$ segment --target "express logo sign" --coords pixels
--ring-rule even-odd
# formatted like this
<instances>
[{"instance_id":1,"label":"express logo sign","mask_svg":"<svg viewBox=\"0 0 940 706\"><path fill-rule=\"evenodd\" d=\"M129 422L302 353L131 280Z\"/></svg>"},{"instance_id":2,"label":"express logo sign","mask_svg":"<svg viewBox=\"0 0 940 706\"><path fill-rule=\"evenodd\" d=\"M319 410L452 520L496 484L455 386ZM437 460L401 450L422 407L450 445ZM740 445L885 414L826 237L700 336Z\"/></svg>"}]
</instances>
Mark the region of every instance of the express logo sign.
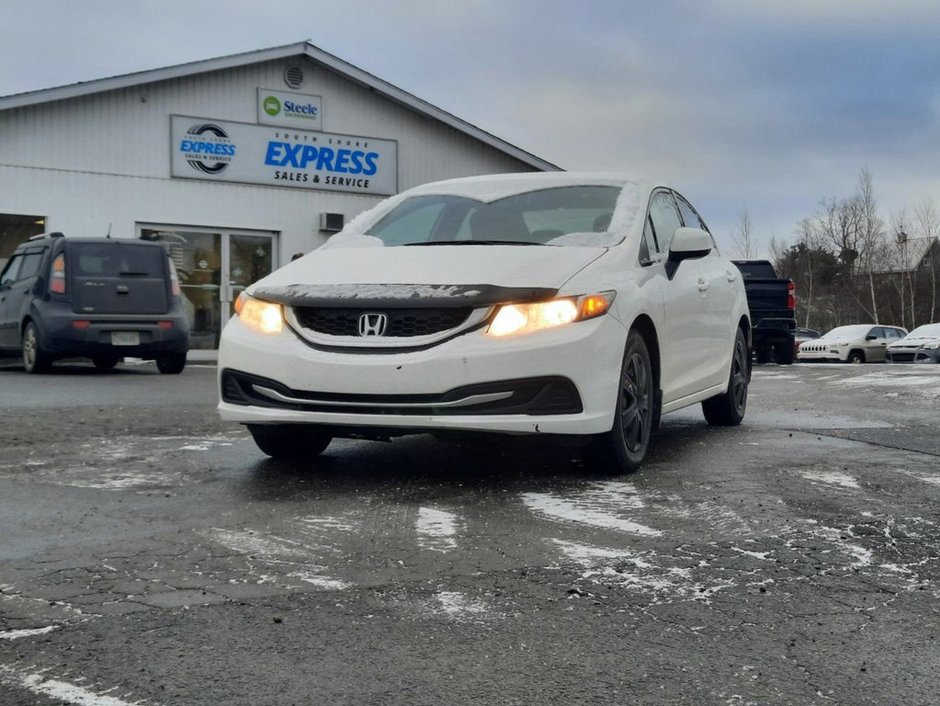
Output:
<instances>
[{"instance_id":1,"label":"express logo sign","mask_svg":"<svg viewBox=\"0 0 940 706\"><path fill-rule=\"evenodd\" d=\"M203 173L213 175L222 172L231 162L236 152L236 147L230 139L226 131L216 124L208 123L193 125L187 132L185 137L180 141L179 148L192 168Z\"/></svg>"}]
</instances>

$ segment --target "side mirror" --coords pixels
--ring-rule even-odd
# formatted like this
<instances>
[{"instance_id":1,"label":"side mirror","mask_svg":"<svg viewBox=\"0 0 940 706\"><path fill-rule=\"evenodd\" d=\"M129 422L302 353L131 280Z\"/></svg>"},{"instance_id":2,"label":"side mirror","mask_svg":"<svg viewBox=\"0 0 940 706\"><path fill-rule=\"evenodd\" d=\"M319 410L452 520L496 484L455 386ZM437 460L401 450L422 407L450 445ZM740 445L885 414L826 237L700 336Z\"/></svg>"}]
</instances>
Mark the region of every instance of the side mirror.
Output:
<instances>
[{"instance_id":1,"label":"side mirror","mask_svg":"<svg viewBox=\"0 0 940 706\"><path fill-rule=\"evenodd\" d=\"M682 227L676 230L671 243L666 265L667 274L671 280L681 261L688 259L700 258L709 254L713 248L711 236L703 229Z\"/></svg>"}]
</instances>

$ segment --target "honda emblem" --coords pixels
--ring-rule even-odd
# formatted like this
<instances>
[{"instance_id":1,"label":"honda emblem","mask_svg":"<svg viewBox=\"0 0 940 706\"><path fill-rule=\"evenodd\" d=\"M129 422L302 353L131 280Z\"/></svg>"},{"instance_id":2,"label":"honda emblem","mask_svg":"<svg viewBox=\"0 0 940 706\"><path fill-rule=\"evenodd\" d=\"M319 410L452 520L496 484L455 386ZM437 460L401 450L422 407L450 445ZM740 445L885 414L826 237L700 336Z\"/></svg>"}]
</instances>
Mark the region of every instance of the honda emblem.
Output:
<instances>
[{"instance_id":1,"label":"honda emblem","mask_svg":"<svg viewBox=\"0 0 940 706\"><path fill-rule=\"evenodd\" d=\"M386 314L382 313L365 313L359 316L358 325L358 329L359 335L364 337L373 336L384 336L388 325L388 318Z\"/></svg>"}]
</instances>

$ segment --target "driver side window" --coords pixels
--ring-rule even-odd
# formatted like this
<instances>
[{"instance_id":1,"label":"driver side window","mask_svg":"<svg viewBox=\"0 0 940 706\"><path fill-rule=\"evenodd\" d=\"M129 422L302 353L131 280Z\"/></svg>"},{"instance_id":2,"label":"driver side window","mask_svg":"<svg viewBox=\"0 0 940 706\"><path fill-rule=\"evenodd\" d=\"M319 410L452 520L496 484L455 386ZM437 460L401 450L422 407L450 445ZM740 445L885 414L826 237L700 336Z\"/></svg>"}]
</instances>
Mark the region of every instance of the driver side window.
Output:
<instances>
[{"instance_id":1,"label":"driver side window","mask_svg":"<svg viewBox=\"0 0 940 706\"><path fill-rule=\"evenodd\" d=\"M8 284L16 281L19 269L23 260L23 255L18 255L11 258L3 272L0 276L0 286Z\"/></svg>"},{"instance_id":2,"label":"driver side window","mask_svg":"<svg viewBox=\"0 0 940 706\"><path fill-rule=\"evenodd\" d=\"M674 199L670 193L663 191L659 191L652 196L650 204L649 215L658 252L661 256L665 256L668 252L671 242L676 231L682 224Z\"/></svg>"}]
</instances>

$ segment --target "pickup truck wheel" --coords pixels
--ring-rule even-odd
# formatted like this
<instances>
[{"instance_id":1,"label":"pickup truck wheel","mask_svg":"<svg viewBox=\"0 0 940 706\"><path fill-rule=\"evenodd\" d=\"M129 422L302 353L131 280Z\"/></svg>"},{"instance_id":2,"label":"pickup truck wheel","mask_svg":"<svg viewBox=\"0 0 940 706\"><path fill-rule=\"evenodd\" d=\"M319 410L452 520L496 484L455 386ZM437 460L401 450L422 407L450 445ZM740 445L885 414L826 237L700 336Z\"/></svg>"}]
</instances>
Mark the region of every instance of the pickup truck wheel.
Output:
<instances>
[{"instance_id":1,"label":"pickup truck wheel","mask_svg":"<svg viewBox=\"0 0 940 706\"><path fill-rule=\"evenodd\" d=\"M772 359L773 350L771 346L762 345L757 347L756 352L756 362L759 364L764 364L769 363Z\"/></svg>"},{"instance_id":2,"label":"pickup truck wheel","mask_svg":"<svg viewBox=\"0 0 940 706\"><path fill-rule=\"evenodd\" d=\"M847 358L846 362L852 364L860 364L865 363L865 356L863 351L859 350L852 350L849 354Z\"/></svg>"},{"instance_id":3,"label":"pickup truck wheel","mask_svg":"<svg viewBox=\"0 0 940 706\"><path fill-rule=\"evenodd\" d=\"M653 427L656 408L652 368L647 347L642 335L635 330L631 330L626 343L619 380L613 425L610 431L595 438L588 450L589 464L602 472L628 473L636 470L645 458Z\"/></svg>"},{"instance_id":4,"label":"pickup truck wheel","mask_svg":"<svg viewBox=\"0 0 940 706\"><path fill-rule=\"evenodd\" d=\"M280 460L311 460L318 456L325 450L332 440L332 436L314 427L299 425L248 425L248 429L259 449L267 455Z\"/></svg>"},{"instance_id":5,"label":"pickup truck wheel","mask_svg":"<svg viewBox=\"0 0 940 706\"><path fill-rule=\"evenodd\" d=\"M41 342L38 329L34 322L30 321L26 326L23 334L22 343L22 359L26 372L32 374L37 374L47 372L51 366L52 358L44 350Z\"/></svg>"},{"instance_id":6,"label":"pickup truck wheel","mask_svg":"<svg viewBox=\"0 0 940 706\"><path fill-rule=\"evenodd\" d=\"M792 339L789 342L781 344L775 348L775 358L777 363L781 365L789 365L793 363L794 357L794 345Z\"/></svg>"},{"instance_id":7,"label":"pickup truck wheel","mask_svg":"<svg viewBox=\"0 0 940 706\"><path fill-rule=\"evenodd\" d=\"M746 340L742 331L738 329L735 341L727 390L722 394L708 399L702 402L702 409L707 422L711 425L722 426L734 426L739 425L745 415L750 374Z\"/></svg>"}]
</instances>

